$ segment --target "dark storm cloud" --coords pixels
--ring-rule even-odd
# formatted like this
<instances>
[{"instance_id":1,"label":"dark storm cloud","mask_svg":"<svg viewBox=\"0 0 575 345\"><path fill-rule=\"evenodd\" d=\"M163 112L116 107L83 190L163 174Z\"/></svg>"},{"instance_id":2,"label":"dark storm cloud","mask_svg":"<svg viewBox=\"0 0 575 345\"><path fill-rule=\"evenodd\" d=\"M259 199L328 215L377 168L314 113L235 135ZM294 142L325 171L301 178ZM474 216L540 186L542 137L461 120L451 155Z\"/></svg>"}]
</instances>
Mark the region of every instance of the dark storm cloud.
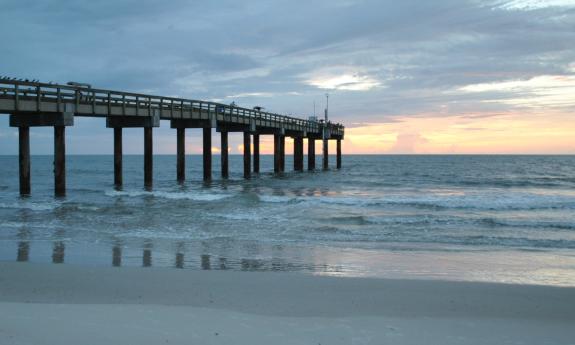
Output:
<instances>
[{"instance_id":1,"label":"dark storm cloud","mask_svg":"<svg viewBox=\"0 0 575 345\"><path fill-rule=\"evenodd\" d=\"M62 82L70 80L88 81L99 87L113 88L205 99L219 99L248 106L258 104L280 113L311 114L314 99L320 111L326 90L333 94L332 113L335 119L345 122L386 122L398 115L409 116L483 113L506 112L514 108L505 99L529 95L513 90L467 93L457 91L470 84L491 83L509 80L525 80L542 75L574 75L575 12L572 6L533 6L528 10L524 8L508 8L509 1L444 0L428 1L335 0L287 1L185 1L122 0L118 1L4 0L0 14L0 28L4 34L0 52L0 73L14 76ZM352 75L355 79L344 82L336 89L323 89L316 87L323 80L345 74Z\"/></svg>"}]
</instances>

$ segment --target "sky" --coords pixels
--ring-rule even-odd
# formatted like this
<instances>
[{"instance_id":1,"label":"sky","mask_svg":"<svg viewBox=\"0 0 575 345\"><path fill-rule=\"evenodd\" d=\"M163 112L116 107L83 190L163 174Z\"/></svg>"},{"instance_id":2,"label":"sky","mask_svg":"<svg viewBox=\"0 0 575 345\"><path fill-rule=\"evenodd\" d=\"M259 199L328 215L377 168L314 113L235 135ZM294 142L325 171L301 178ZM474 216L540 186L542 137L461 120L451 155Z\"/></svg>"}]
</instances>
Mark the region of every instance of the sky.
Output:
<instances>
[{"instance_id":1,"label":"sky","mask_svg":"<svg viewBox=\"0 0 575 345\"><path fill-rule=\"evenodd\" d=\"M346 125L344 153L395 154L473 154L478 153L575 154L575 0L436 0L432 1L350 0L253 0L173 1L137 0L2 0L0 28L4 35L0 47L0 75L64 83L68 81L87 82L98 88L216 101L248 107L261 106L272 112L305 117L322 113L329 92L330 120ZM77 118L75 125L67 130L67 152L73 154L112 154L112 131L106 128L104 119ZM175 154L175 133L165 121L154 132L154 152L162 154ZM17 154L17 130L8 126L8 116L0 115L0 154ZM35 127L32 131L32 154L52 153L52 129ZM124 134L124 151L135 154L143 152L143 130L131 129ZM188 129L187 153L201 153L201 131ZM239 133L230 136L231 153L239 153L242 147ZM271 153L271 138L264 138L262 152ZM217 153L219 141L214 133L214 149Z\"/></svg>"}]
</instances>

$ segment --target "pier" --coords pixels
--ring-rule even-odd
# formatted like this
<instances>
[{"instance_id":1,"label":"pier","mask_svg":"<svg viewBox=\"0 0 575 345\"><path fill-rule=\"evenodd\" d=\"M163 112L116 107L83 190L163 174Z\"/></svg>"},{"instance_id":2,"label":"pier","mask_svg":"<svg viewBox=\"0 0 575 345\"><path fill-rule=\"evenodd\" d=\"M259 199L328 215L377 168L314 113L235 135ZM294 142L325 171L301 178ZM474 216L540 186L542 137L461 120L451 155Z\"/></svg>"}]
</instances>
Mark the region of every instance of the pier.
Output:
<instances>
[{"instance_id":1,"label":"pier","mask_svg":"<svg viewBox=\"0 0 575 345\"><path fill-rule=\"evenodd\" d=\"M274 137L274 173L285 172L285 140L287 136L294 140L294 171L304 171L304 138L308 141L308 170L315 170L315 140L322 140L322 169L329 169L328 140L336 140L336 169L342 168L341 141L344 137L344 125L304 119L214 102L98 89L82 86L51 84L5 79L0 79L0 114L8 114L10 118L10 126L18 128L19 144L20 195L31 194L30 157L30 127L47 126L54 128L54 183L56 196L64 196L66 192L66 127L72 127L76 116L106 118L106 128L113 129L114 150L114 186L119 189L123 185L122 166L122 136L124 128L144 128L144 186L149 189L153 187L153 128L159 127L162 120L169 120L171 128L175 129L177 144L177 182L184 182L186 177L185 132L187 128L203 128L203 180L212 180L212 129L221 134L221 178L229 178L228 149L228 133L233 132L243 132L243 176L247 179L260 172L260 137L266 134Z\"/></svg>"}]
</instances>

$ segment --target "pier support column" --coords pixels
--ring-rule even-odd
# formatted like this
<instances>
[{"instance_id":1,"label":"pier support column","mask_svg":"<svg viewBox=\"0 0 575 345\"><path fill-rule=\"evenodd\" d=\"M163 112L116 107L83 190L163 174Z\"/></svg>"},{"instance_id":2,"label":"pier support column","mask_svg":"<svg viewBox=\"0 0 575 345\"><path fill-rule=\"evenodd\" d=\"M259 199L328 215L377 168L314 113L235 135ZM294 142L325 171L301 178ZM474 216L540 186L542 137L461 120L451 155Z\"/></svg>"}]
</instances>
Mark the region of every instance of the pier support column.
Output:
<instances>
[{"instance_id":1,"label":"pier support column","mask_svg":"<svg viewBox=\"0 0 575 345\"><path fill-rule=\"evenodd\" d=\"M54 126L54 161L55 195L58 196L65 196L66 192L66 184L65 155L65 126Z\"/></svg>"},{"instance_id":2,"label":"pier support column","mask_svg":"<svg viewBox=\"0 0 575 345\"><path fill-rule=\"evenodd\" d=\"M212 177L212 154L211 149L212 143L211 132L211 128L203 128L203 175L204 181L209 181Z\"/></svg>"},{"instance_id":3,"label":"pier support column","mask_svg":"<svg viewBox=\"0 0 575 345\"><path fill-rule=\"evenodd\" d=\"M25 126L19 128L19 170L20 192L21 195L28 195L31 193L30 172L30 146L29 127Z\"/></svg>"},{"instance_id":4,"label":"pier support column","mask_svg":"<svg viewBox=\"0 0 575 345\"><path fill-rule=\"evenodd\" d=\"M337 139L337 169L341 169L342 165L341 158L342 160L341 147L341 139Z\"/></svg>"},{"instance_id":5,"label":"pier support column","mask_svg":"<svg viewBox=\"0 0 575 345\"><path fill-rule=\"evenodd\" d=\"M153 184L153 127L159 127L160 122L159 113L155 113L150 116L111 116L106 118L106 128L114 128L114 182L116 189L120 189L123 183L122 170L123 169L122 158L123 153L122 146L123 128L144 128L144 185L146 189L151 189Z\"/></svg>"},{"instance_id":6,"label":"pier support column","mask_svg":"<svg viewBox=\"0 0 575 345\"><path fill-rule=\"evenodd\" d=\"M315 170L315 159L316 161L315 154L315 139L309 138L308 139L308 170Z\"/></svg>"},{"instance_id":7,"label":"pier support column","mask_svg":"<svg viewBox=\"0 0 575 345\"><path fill-rule=\"evenodd\" d=\"M253 134L253 146L254 150L253 155L253 172L257 174L260 172L260 138L259 134Z\"/></svg>"},{"instance_id":8,"label":"pier support column","mask_svg":"<svg viewBox=\"0 0 575 345\"><path fill-rule=\"evenodd\" d=\"M293 154L294 163L293 161L295 171L303 171L303 137L295 137L294 140L294 156Z\"/></svg>"},{"instance_id":9,"label":"pier support column","mask_svg":"<svg viewBox=\"0 0 575 345\"><path fill-rule=\"evenodd\" d=\"M153 185L153 131L152 127L145 127L144 130L144 182L145 188L150 189Z\"/></svg>"},{"instance_id":10,"label":"pier support column","mask_svg":"<svg viewBox=\"0 0 575 345\"><path fill-rule=\"evenodd\" d=\"M281 172L285 172L285 135L280 135L280 170Z\"/></svg>"},{"instance_id":11,"label":"pier support column","mask_svg":"<svg viewBox=\"0 0 575 345\"><path fill-rule=\"evenodd\" d=\"M324 138L323 141L323 170L328 170L329 166L329 152L328 140Z\"/></svg>"},{"instance_id":12,"label":"pier support column","mask_svg":"<svg viewBox=\"0 0 575 345\"><path fill-rule=\"evenodd\" d=\"M280 149L281 151L280 135L278 134L274 134L274 171L275 173L279 173L281 169L281 164L280 160L281 158Z\"/></svg>"},{"instance_id":13,"label":"pier support column","mask_svg":"<svg viewBox=\"0 0 575 345\"><path fill-rule=\"evenodd\" d=\"M73 126L74 118L74 114L70 112L62 113L41 113L19 114L11 115L9 120L10 126L19 128L19 139L20 190L23 195L30 193L30 157L29 134L29 127L49 126L54 128L54 170L55 192L55 196L64 196L66 191L65 170L65 126Z\"/></svg>"},{"instance_id":14,"label":"pier support column","mask_svg":"<svg viewBox=\"0 0 575 345\"><path fill-rule=\"evenodd\" d=\"M221 172L222 178L228 178L229 176L229 166L228 139L228 132L226 131L222 131L220 132L221 136Z\"/></svg>"},{"instance_id":15,"label":"pier support column","mask_svg":"<svg viewBox=\"0 0 575 345\"><path fill-rule=\"evenodd\" d=\"M248 180L251 176L251 136L250 132L245 131L244 133L243 131L243 148L244 170L244 178Z\"/></svg>"},{"instance_id":16,"label":"pier support column","mask_svg":"<svg viewBox=\"0 0 575 345\"><path fill-rule=\"evenodd\" d=\"M119 128L114 128L114 184L116 189L120 189L123 184L123 142L123 131L121 127L117 127Z\"/></svg>"},{"instance_id":17,"label":"pier support column","mask_svg":"<svg viewBox=\"0 0 575 345\"><path fill-rule=\"evenodd\" d=\"M185 128L177 128L177 181L182 184L185 180Z\"/></svg>"}]
</instances>

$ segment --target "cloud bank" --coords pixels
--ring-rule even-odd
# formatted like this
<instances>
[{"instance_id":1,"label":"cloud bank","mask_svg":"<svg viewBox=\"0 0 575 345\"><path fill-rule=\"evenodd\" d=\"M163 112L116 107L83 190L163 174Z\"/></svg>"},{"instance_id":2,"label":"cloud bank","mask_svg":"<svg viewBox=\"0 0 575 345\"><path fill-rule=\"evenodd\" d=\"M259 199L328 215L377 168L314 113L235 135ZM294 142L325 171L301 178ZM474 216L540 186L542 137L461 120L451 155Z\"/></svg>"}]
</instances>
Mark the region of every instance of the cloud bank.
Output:
<instances>
[{"instance_id":1,"label":"cloud bank","mask_svg":"<svg viewBox=\"0 0 575 345\"><path fill-rule=\"evenodd\" d=\"M320 113L326 92L330 92L330 110L333 120L346 124L363 123L375 124L410 123L409 128L399 126L393 135L398 141L384 145L378 140L378 152L401 152L402 147L411 153L416 146L423 150L433 143L428 132L413 128L412 119L482 119L507 117L512 125L517 118L551 116L566 122L575 109L573 94L575 87L575 29L575 2L566 0L486 1L471 0L403 1L360 0L304 1L223 0L206 2L177 0L166 3L149 0L90 1L32 0L4 0L0 17L0 29L5 33L0 50L0 74L60 82L75 80L89 82L97 87L229 102L247 106L261 105L272 111L303 116L312 115L314 100ZM109 134L99 121L89 121L74 130L79 137L104 136ZM2 135L0 153L16 153L12 135ZM9 133L4 116L0 118L3 133ZM159 129L158 134L170 138L170 129ZM369 126L363 126L356 136L367 135ZM139 153L140 145L129 144L127 148ZM78 153L90 149L78 141ZM158 147L159 152L171 152L172 146ZM358 152L366 151L349 144Z\"/></svg>"}]
</instances>

